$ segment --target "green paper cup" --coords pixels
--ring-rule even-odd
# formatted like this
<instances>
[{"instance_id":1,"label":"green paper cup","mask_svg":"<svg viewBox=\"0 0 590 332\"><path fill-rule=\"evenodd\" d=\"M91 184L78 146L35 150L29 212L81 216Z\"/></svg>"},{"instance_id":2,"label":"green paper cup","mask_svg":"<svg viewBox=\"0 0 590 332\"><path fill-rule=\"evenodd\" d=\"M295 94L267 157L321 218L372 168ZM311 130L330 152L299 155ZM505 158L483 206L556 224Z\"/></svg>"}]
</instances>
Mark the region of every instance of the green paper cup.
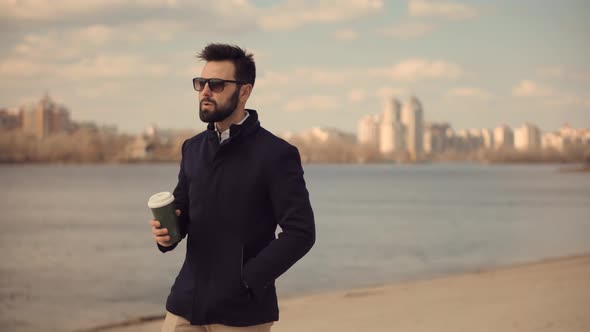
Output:
<instances>
[{"instance_id":1,"label":"green paper cup","mask_svg":"<svg viewBox=\"0 0 590 332\"><path fill-rule=\"evenodd\" d=\"M174 196L169 192L160 192L151 196L148 201L148 206L151 210L155 220L160 221L160 228L167 228L169 233L170 239L169 244L175 243L181 240L179 229L178 219L175 213L174 203Z\"/></svg>"}]
</instances>

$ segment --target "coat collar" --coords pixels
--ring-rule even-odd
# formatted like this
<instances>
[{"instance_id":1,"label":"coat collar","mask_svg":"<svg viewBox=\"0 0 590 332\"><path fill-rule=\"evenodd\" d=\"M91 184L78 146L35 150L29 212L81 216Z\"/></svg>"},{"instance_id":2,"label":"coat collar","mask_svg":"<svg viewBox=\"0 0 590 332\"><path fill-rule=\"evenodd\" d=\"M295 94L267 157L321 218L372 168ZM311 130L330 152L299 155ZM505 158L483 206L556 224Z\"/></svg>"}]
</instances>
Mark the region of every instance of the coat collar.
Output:
<instances>
[{"instance_id":1,"label":"coat collar","mask_svg":"<svg viewBox=\"0 0 590 332\"><path fill-rule=\"evenodd\" d=\"M228 141L239 141L257 131L260 126L260 124L256 110L250 109L245 110L250 114L245 121L240 125L232 124L230 127L230 138L223 143L225 144L230 142ZM208 123L207 130L207 135L209 140L216 141L219 143L219 137L216 130L215 123Z\"/></svg>"}]
</instances>

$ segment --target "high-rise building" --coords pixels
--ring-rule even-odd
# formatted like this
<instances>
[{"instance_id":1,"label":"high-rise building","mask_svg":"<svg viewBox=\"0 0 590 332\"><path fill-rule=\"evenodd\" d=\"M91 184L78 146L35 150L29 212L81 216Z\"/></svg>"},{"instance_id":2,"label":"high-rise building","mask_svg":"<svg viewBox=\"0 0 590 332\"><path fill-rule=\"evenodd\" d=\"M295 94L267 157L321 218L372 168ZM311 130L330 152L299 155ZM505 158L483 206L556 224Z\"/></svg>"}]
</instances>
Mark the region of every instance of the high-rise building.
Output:
<instances>
[{"instance_id":1,"label":"high-rise building","mask_svg":"<svg viewBox=\"0 0 590 332\"><path fill-rule=\"evenodd\" d=\"M560 151L572 147L590 147L590 130L583 128L575 128L571 127L567 124L564 124L558 131L542 134L541 141L541 145L543 149L554 149Z\"/></svg>"},{"instance_id":2,"label":"high-rise building","mask_svg":"<svg viewBox=\"0 0 590 332\"><path fill-rule=\"evenodd\" d=\"M444 133L445 139L445 150L456 150L458 147L458 139L452 127L449 126L445 131Z\"/></svg>"},{"instance_id":3,"label":"high-rise building","mask_svg":"<svg viewBox=\"0 0 590 332\"><path fill-rule=\"evenodd\" d=\"M70 130L70 115L69 111L65 108L58 105L53 111L51 115L50 134L55 133L59 133L66 132Z\"/></svg>"},{"instance_id":4,"label":"high-rise building","mask_svg":"<svg viewBox=\"0 0 590 332\"><path fill-rule=\"evenodd\" d=\"M541 133L538 127L528 123L514 130L514 145L516 149L521 150L536 150L541 148Z\"/></svg>"},{"instance_id":5,"label":"high-rise building","mask_svg":"<svg viewBox=\"0 0 590 332\"><path fill-rule=\"evenodd\" d=\"M385 101L383 116L380 125L380 130L379 149L382 154L387 154L395 152L402 151L404 147L404 128L400 121L401 104L398 99L394 98L394 99Z\"/></svg>"},{"instance_id":6,"label":"high-rise building","mask_svg":"<svg viewBox=\"0 0 590 332\"><path fill-rule=\"evenodd\" d=\"M487 128L485 128L481 130L481 133L483 141L483 146L487 149L492 149L494 146L494 132L491 130Z\"/></svg>"},{"instance_id":7,"label":"high-rise building","mask_svg":"<svg viewBox=\"0 0 590 332\"><path fill-rule=\"evenodd\" d=\"M514 135L512 129L506 125L498 126L494 131L494 146L496 149L507 148L514 148Z\"/></svg>"},{"instance_id":8,"label":"high-rise building","mask_svg":"<svg viewBox=\"0 0 590 332\"><path fill-rule=\"evenodd\" d=\"M551 133L546 133L542 135L541 142L542 148L545 149L554 149L558 151L562 151L564 149L565 141L563 136L558 132L549 132Z\"/></svg>"},{"instance_id":9,"label":"high-rise building","mask_svg":"<svg viewBox=\"0 0 590 332\"><path fill-rule=\"evenodd\" d=\"M472 150L477 150L483 147L484 145L484 137L483 132L481 129L473 128L468 130L469 134L469 149Z\"/></svg>"},{"instance_id":10,"label":"high-rise building","mask_svg":"<svg viewBox=\"0 0 590 332\"><path fill-rule=\"evenodd\" d=\"M423 111L422 106L418 99L413 95L403 106L401 114L401 121L406 129L406 147L408 151L413 158L417 158L422 154L423 148Z\"/></svg>"},{"instance_id":11,"label":"high-rise building","mask_svg":"<svg viewBox=\"0 0 590 332\"><path fill-rule=\"evenodd\" d=\"M367 146L377 149L379 146L379 140L380 136L379 129L379 117L376 115L368 115L360 119L358 126L358 132L357 137L358 143Z\"/></svg>"},{"instance_id":12,"label":"high-rise building","mask_svg":"<svg viewBox=\"0 0 590 332\"><path fill-rule=\"evenodd\" d=\"M472 139L471 135L469 131L465 129L461 129L456 133L455 138L455 149L458 151L465 152L470 150L471 148L471 139Z\"/></svg>"},{"instance_id":13,"label":"high-rise building","mask_svg":"<svg viewBox=\"0 0 590 332\"><path fill-rule=\"evenodd\" d=\"M19 113L13 110L4 109L0 109L0 130L15 130L21 128L22 123L21 117Z\"/></svg>"},{"instance_id":14,"label":"high-rise building","mask_svg":"<svg viewBox=\"0 0 590 332\"><path fill-rule=\"evenodd\" d=\"M572 128L569 124L565 124L559 129L559 134L564 138L566 145L572 145L570 146L581 145L586 145L590 143L590 132L588 129L580 128Z\"/></svg>"},{"instance_id":15,"label":"high-rise building","mask_svg":"<svg viewBox=\"0 0 590 332\"><path fill-rule=\"evenodd\" d=\"M426 123L424 126L423 145L423 149L425 153L432 154L437 154L442 152L449 148L450 142L446 136L447 130L450 129L450 125L446 123Z\"/></svg>"},{"instance_id":16,"label":"high-rise building","mask_svg":"<svg viewBox=\"0 0 590 332\"><path fill-rule=\"evenodd\" d=\"M70 112L64 107L55 103L47 94L40 101L34 104L21 107L22 117L22 128L24 132L29 133L38 138L42 138L49 135L69 131L71 126L70 119Z\"/></svg>"}]
</instances>

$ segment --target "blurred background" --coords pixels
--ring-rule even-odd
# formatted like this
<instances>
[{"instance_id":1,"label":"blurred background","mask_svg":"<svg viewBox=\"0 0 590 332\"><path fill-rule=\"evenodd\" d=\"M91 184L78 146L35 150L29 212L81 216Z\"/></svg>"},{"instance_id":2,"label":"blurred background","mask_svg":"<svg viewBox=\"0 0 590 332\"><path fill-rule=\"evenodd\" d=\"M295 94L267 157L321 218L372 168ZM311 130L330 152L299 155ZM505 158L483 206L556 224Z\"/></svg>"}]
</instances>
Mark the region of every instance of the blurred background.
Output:
<instances>
[{"instance_id":1,"label":"blurred background","mask_svg":"<svg viewBox=\"0 0 590 332\"><path fill-rule=\"evenodd\" d=\"M2 262L0 266L0 331L76 331L163 313L167 294L183 261L185 245L163 256L155 247L148 224L151 214L146 204L150 194L175 188L181 142L205 129L198 117L198 93L192 89L192 78L200 75L203 64L194 57L209 42L233 43L253 52L257 65L257 81L247 107L258 110L262 126L300 148L319 236L314 249L278 281L279 295L286 298L432 277L590 252L590 45L587 1L367 0L328 1L254 0L195 1L153 0L130 1L18 1L0 0L0 210Z\"/></svg>"}]
</instances>

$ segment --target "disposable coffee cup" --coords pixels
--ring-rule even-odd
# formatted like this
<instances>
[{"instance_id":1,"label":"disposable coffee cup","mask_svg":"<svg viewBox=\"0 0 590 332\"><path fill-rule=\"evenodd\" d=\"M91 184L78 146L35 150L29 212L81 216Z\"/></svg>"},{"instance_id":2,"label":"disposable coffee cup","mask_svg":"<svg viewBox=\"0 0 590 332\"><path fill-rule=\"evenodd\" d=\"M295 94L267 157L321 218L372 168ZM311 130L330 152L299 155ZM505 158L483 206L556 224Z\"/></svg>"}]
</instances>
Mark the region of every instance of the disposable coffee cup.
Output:
<instances>
[{"instance_id":1,"label":"disposable coffee cup","mask_svg":"<svg viewBox=\"0 0 590 332\"><path fill-rule=\"evenodd\" d=\"M151 196L148 201L148 207L151 209L154 219L160 221L160 228L167 228L169 233L170 239L167 244L172 244L181 240L178 219L175 212L174 203L174 196L169 192L160 192Z\"/></svg>"}]
</instances>

